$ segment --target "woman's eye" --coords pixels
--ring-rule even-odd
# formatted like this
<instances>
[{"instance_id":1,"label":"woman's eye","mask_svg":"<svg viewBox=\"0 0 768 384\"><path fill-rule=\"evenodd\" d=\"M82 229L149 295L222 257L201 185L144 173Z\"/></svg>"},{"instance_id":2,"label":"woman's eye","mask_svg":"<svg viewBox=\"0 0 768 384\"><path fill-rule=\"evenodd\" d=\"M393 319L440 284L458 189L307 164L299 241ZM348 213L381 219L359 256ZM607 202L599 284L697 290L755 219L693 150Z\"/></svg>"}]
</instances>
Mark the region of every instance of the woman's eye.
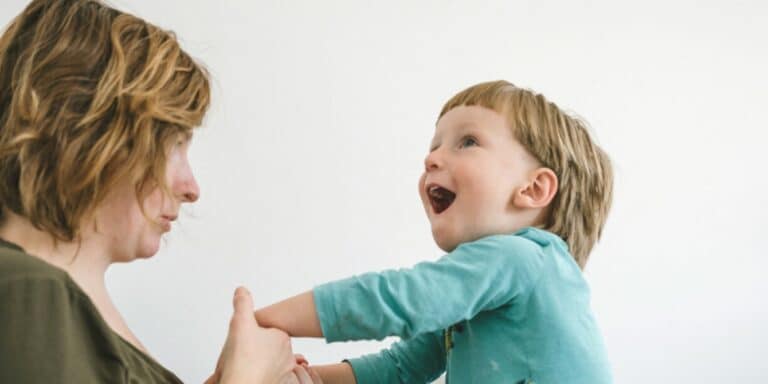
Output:
<instances>
[{"instance_id":1,"label":"woman's eye","mask_svg":"<svg viewBox=\"0 0 768 384\"><path fill-rule=\"evenodd\" d=\"M460 145L461 148L465 148L478 145L477 144L477 142L475 138L471 137L466 137L462 139Z\"/></svg>"},{"instance_id":2,"label":"woman's eye","mask_svg":"<svg viewBox=\"0 0 768 384\"><path fill-rule=\"evenodd\" d=\"M179 136L176 141L175 144L176 146L181 147L185 145L189 142L189 138L185 136Z\"/></svg>"}]
</instances>

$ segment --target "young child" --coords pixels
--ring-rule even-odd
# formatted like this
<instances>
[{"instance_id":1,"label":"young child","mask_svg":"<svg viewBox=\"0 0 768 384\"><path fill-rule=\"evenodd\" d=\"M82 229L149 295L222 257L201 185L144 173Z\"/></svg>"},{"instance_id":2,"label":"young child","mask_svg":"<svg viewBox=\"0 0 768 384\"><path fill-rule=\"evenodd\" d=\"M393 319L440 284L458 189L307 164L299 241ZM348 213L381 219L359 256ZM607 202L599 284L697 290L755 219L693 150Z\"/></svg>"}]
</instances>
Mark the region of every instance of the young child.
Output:
<instances>
[{"instance_id":1,"label":"young child","mask_svg":"<svg viewBox=\"0 0 768 384\"><path fill-rule=\"evenodd\" d=\"M255 312L255 317L262 326L281 328L293 336L324 337L328 342L400 336L401 340L385 351L333 365L316 367L325 383L424 383L433 381L447 370L448 383L611 383L611 377L604 346L590 307L589 288L582 275L590 250L599 238L610 206L612 195L612 172L608 156L592 141L582 122L566 114L543 96L503 81L476 84L454 96L442 109L418 187L437 245L448 254L436 261L420 263L411 268L367 274L321 285L310 291Z\"/></svg>"}]
</instances>

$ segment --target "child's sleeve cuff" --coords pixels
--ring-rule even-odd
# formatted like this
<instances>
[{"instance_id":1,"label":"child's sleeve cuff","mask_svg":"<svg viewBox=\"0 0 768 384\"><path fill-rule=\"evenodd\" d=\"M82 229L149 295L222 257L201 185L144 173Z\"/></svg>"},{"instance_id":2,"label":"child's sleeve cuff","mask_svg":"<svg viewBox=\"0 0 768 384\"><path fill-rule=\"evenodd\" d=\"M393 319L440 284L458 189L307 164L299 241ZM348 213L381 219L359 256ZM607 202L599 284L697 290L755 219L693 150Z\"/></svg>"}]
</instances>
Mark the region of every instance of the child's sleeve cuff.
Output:
<instances>
[{"instance_id":1,"label":"child's sleeve cuff","mask_svg":"<svg viewBox=\"0 0 768 384\"><path fill-rule=\"evenodd\" d=\"M333 326L334 324L338 325L337 317L335 308L333 304L333 287L327 283L313 288L313 294L317 315L323 335L323 336L327 342L342 341L344 340L341 333L341 329L337 326Z\"/></svg>"},{"instance_id":2,"label":"child's sleeve cuff","mask_svg":"<svg viewBox=\"0 0 768 384\"><path fill-rule=\"evenodd\" d=\"M387 381L381 381L387 379L387 372L381 372L377 367L375 363L376 359L369 355L368 355L352 359L345 359L344 361L352 366L355 379L357 384L382 383L387 383Z\"/></svg>"}]
</instances>

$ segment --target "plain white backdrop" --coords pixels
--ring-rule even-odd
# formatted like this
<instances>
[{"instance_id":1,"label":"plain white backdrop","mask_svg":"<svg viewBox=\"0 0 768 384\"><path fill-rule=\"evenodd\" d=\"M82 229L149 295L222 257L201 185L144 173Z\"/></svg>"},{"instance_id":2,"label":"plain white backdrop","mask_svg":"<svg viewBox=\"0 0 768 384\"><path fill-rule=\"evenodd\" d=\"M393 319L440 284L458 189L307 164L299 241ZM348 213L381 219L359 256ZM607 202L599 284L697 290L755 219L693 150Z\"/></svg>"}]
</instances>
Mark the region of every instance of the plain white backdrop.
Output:
<instances>
[{"instance_id":1,"label":"plain white backdrop","mask_svg":"<svg viewBox=\"0 0 768 384\"><path fill-rule=\"evenodd\" d=\"M768 383L765 353L768 343L766 220L768 215L766 107L768 100L768 5L761 1L670 1L632 2L596 1L259 1L113 0L114 5L177 33L185 49L209 67L214 85L213 105L204 127L196 133L190 157L203 193L199 202L185 210L179 223L154 259L111 268L108 285L129 324L153 355L187 382L200 382L212 371L226 331L233 289L242 283L253 291L258 305L266 305L326 281L368 271L407 266L439 256L415 188L440 107L452 94L476 82L502 78L534 89L590 122L596 139L612 156L616 173L614 206L602 239L585 271L593 291L593 307L605 337L616 383ZM390 341L328 344L318 340L296 340L293 348L314 363L326 363L377 350ZM25 6L26 0L1 0L0 21L5 25Z\"/></svg>"}]
</instances>

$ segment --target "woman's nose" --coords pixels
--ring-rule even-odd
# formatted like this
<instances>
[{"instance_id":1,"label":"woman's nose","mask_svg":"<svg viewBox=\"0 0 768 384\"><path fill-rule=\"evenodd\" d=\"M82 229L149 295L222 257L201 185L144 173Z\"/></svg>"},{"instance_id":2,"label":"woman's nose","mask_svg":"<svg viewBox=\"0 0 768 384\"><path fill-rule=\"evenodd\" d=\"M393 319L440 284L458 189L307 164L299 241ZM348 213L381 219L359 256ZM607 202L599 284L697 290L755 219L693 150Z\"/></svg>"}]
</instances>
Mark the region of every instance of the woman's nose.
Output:
<instances>
[{"instance_id":1,"label":"woman's nose","mask_svg":"<svg viewBox=\"0 0 768 384\"><path fill-rule=\"evenodd\" d=\"M198 200L200 193L199 187L194 176L190 174L189 180L185 181L185 188L183 189L182 200L184 202L192 203Z\"/></svg>"},{"instance_id":2,"label":"woman's nose","mask_svg":"<svg viewBox=\"0 0 768 384\"><path fill-rule=\"evenodd\" d=\"M191 203L197 201L200 195L200 189L188 163L178 172L174 185L174 192L181 202L186 202Z\"/></svg>"}]
</instances>

